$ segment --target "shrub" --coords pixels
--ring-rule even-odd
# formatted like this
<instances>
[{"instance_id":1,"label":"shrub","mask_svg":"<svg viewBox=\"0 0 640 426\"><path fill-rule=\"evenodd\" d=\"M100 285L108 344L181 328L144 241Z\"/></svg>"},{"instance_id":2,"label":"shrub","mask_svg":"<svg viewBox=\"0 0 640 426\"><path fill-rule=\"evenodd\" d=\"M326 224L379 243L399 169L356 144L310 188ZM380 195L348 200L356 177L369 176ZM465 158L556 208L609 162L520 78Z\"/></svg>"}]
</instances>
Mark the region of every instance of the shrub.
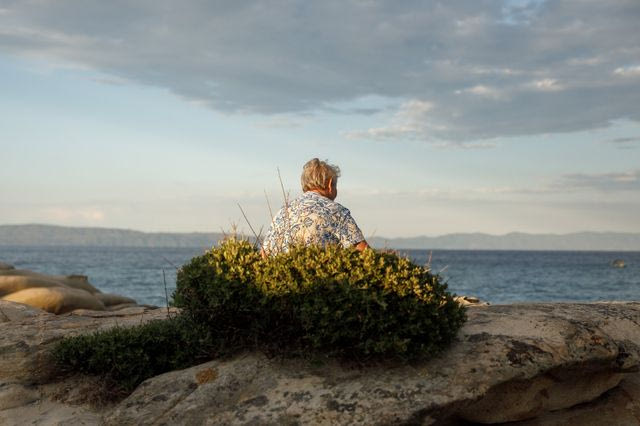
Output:
<instances>
[{"instance_id":1,"label":"shrub","mask_svg":"<svg viewBox=\"0 0 640 426\"><path fill-rule=\"evenodd\" d=\"M465 319L464 309L456 303L438 276L404 258L394 254L368 250L364 252L334 246L324 247L296 247L285 253L264 260L248 241L230 239L184 266L178 274L175 302L194 322L204 325L228 343L228 347L254 345L281 352L320 350L337 355L365 358L373 356L426 357L439 351L453 338Z\"/></svg>"},{"instance_id":2,"label":"shrub","mask_svg":"<svg viewBox=\"0 0 640 426\"><path fill-rule=\"evenodd\" d=\"M102 376L113 388L116 395L121 392L128 393L147 378L169 371L188 367L201 360L210 359L214 353L214 341L205 329L187 321L183 316L164 320L156 320L133 327L117 327L104 331L99 331L91 334L65 338L54 346L53 357L59 368L64 372L82 373Z\"/></svg>"},{"instance_id":3,"label":"shrub","mask_svg":"<svg viewBox=\"0 0 640 426\"><path fill-rule=\"evenodd\" d=\"M394 254L369 250L364 252L336 247L295 247L287 253L264 259L248 241L230 239L201 256L194 258L179 270L174 304L182 309L182 314L176 318L155 321L128 328L117 327L109 330L64 339L54 347L53 357L61 370L103 376L113 387L115 396L131 391L145 379L168 371L187 367L208 359L243 349L261 348L278 355L302 354L317 351L360 360L375 357L425 358L443 349L453 338L465 319L464 308L457 304L438 276L404 258Z\"/></svg>"}]
</instances>

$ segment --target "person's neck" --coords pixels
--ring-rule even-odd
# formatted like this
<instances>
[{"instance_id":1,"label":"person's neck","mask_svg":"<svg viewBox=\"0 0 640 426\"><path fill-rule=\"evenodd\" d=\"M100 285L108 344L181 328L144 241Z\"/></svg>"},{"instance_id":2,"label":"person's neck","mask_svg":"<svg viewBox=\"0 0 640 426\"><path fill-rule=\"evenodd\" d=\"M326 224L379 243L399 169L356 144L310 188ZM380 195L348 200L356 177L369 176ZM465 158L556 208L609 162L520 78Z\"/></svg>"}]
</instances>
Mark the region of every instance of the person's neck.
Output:
<instances>
[{"instance_id":1,"label":"person's neck","mask_svg":"<svg viewBox=\"0 0 640 426\"><path fill-rule=\"evenodd\" d=\"M329 195L328 191L320 189L312 189L307 192L313 192L322 196L326 198L330 198Z\"/></svg>"}]
</instances>

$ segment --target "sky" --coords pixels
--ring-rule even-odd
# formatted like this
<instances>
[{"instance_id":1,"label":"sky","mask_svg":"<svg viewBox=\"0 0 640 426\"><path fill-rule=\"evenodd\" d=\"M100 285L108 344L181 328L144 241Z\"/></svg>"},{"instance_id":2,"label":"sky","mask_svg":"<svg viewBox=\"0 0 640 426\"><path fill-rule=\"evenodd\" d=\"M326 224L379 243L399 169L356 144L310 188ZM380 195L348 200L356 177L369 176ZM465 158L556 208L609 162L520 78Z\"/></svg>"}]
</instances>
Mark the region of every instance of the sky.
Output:
<instances>
[{"instance_id":1,"label":"sky","mask_svg":"<svg viewBox=\"0 0 640 426\"><path fill-rule=\"evenodd\" d=\"M277 170L290 197L299 195L302 164L315 156L341 167L337 201L349 208L366 236L403 237L465 232L504 233L565 233L585 231L640 232L640 2L636 0L603 1L507 0L421 1L204 1L0 0L0 224L43 223L70 226L93 226L169 232L217 232L235 227L249 233L240 205L256 230L268 227L271 212L282 206L283 196Z\"/></svg>"}]
</instances>

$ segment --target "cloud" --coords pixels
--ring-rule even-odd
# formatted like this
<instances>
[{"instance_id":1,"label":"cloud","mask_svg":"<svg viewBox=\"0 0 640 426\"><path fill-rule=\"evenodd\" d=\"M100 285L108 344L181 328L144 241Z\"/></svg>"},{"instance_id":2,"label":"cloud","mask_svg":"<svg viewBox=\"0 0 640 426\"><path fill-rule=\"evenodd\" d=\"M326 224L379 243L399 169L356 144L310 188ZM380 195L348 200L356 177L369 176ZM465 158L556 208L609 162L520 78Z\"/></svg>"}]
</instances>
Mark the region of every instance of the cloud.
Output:
<instances>
[{"instance_id":1,"label":"cloud","mask_svg":"<svg viewBox=\"0 0 640 426\"><path fill-rule=\"evenodd\" d=\"M635 65L637 66L632 66L622 67L616 68L613 73L620 76L625 77L636 77L640 76L640 65Z\"/></svg>"},{"instance_id":2,"label":"cloud","mask_svg":"<svg viewBox=\"0 0 640 426\"><path fill-rule=\"evenodd\" d=\"M553 91L564 90L564 85L560 84L557 79L549 78L533 81L526 86L531 88L535 90L544 91Z\"/></svg>"},{"instance_id":3,"label":"cloud","mask_svg":"<svg viewBox=\"0 0 640 426\"><path fill-rule=\"evenodd\" d=\"M165 88L183 98L215 110L232 113L295 114L332 110L338 104L372 96L400 101L399 106L412 101L431 104L429 138L458 142L509 136L575 131L604 127L618 119L640 120L637 59L640 55L640 3L636 0L605 2L568 0L483 2L464 0L444 2L325 1L321 2L186 2L179 4L146 0L136 2L99 0L42 2L18 1L4 2L0 16L0 51L90 69L117 80ZM360 113L374 113L377 107L361 105ZM424 131L409 127L405 133L424 136Z\"/></svg>"},{"instance_id":4,"label":"cloud","mask_svg":"<svg viewBox=\"0 0 640 426\"><path fill-rule=\"evenodd\" d=\"M61 222L68 223L74 223L78 222L83 224L90 223L98 223L103 222L105 218L105 214L101 209L93 207L79 208L73 208L54 206L43 209L43 216L47 218L47 220L57 223Z\"/></svg>"},{"instance_id":5,"label":"cloud","mask_svg":"<svg viewBox=\"0 0 640 426\"><path fill-rule=\"evenodd\" d=\"M613 139L609 140L603 142L605 143L614 145L619 149L633 149L637 148L640 144L640 137L622 137Z\"/></svg>"},{"instance_id":6,"label":"cloud","mask_svg":"<svg viewBox=\"0 0 640 426\"><path fill-rule=\"evenodd\" d=\"M499 89L483 85L475 85L475 86L464 89L454 91L457 94L468 94L495 99L499 99L503 96Z\"/></svg>"},{"instance_id":7,"label":"cloud","mask_svg":"<svg viewBox=\"0 0 640 426\"><path fill-rule=\"evenodd\" d=\"M640 170L633 171L599 174L569 174L562 177L559 181L555 182L554 187L561 190L595 190L608 192L621 191L640 191Z\"/></svg>"},{"instance_id":8,"label":"cloud","mask_svg":"<svg viewBox=\"0 0 640 426\"><path fill-rule=\"evenodd\" d=\"M434 107L432 103L419 100L412 100L402 104L392 118L390 123L386 126L346 132L342 135L349 139L395 140L416 140L435 141L432 132L442 128L430 121L430 112Z\"/></svg>"}]
</instances>

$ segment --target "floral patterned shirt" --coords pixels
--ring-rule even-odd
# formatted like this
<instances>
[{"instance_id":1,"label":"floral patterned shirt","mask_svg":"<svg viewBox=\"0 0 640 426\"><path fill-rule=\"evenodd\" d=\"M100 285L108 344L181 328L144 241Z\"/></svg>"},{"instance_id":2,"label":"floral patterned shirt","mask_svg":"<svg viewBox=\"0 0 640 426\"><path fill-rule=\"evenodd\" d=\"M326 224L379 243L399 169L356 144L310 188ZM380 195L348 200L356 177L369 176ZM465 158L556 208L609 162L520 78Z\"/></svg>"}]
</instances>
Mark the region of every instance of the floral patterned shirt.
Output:
<instances>
[{"instance_id":1,"label":"floral patterned shirt","mask_svg":"<svg viewBox=\"0 0 640 426\"><path fill-rule=\"evenodd\" d=\"M307 191L297 198L291 201L277 213L263 242L263 249L270 255L288 251L289 246L293 244L309 245L314 244L324 245L331 244L339 244L346 248L364 241L364 236L347 208L313 191Z\"/></svg>"}]
</instances>

